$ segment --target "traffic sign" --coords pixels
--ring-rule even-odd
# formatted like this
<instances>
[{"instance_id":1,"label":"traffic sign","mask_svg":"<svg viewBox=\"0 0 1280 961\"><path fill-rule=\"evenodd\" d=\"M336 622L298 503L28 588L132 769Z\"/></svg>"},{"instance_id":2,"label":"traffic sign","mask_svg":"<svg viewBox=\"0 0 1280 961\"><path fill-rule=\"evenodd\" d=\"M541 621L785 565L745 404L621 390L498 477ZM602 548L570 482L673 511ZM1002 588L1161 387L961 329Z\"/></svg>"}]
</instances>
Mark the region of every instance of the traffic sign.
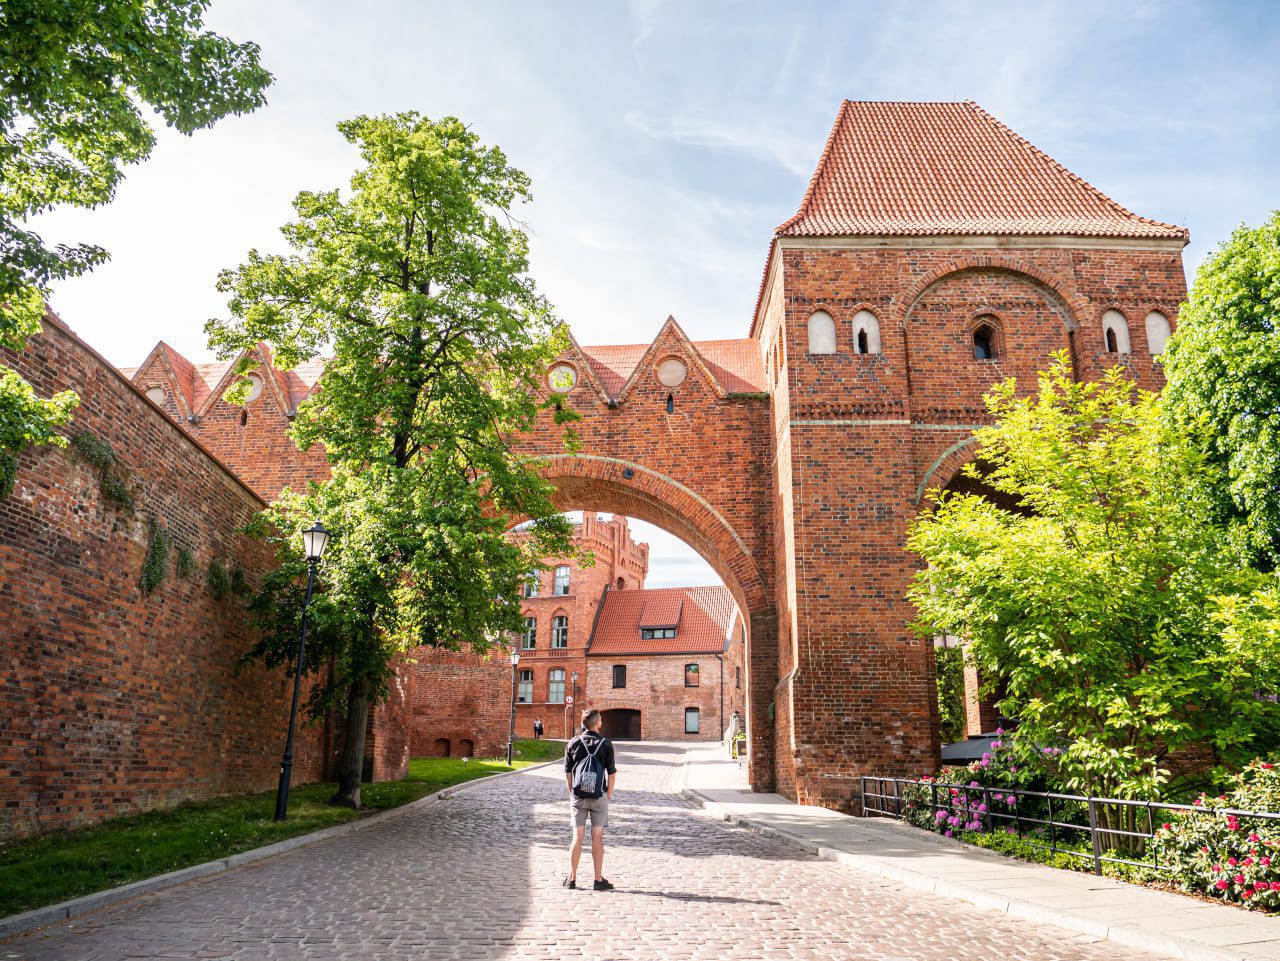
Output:
<instances>
[{"instance_id":1,"label":"traffic sign","mask_svg":"<svg viewBox=\"0 0 1280 961\"><path fill-rule=\"evenodd\" d=\"M570 695L565 697L565 701L566 705L572 705L574 701L573 697L574 696Z\"/></svg>"}]
</instances>

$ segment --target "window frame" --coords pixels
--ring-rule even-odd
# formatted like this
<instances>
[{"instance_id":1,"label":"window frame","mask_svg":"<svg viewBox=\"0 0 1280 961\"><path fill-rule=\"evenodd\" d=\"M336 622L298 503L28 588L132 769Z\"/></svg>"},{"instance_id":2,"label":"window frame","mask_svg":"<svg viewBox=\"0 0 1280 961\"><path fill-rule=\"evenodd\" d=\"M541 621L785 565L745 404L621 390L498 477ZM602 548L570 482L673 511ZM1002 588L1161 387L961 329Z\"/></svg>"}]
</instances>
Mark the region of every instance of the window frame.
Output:
<instances>
[{"instance_id":1,"label":"window frame","mask_svg":"<svg viewBox=\"0 0 1280 961\"><path fill-rule=\"evenodd\" d=\"M673 627L666 628L641 628L641 639L645 640L658 639L673 639L677 637L677 628Z\"/></svg>"},{"instance_id":2,"label":"window frame","mask_svg":"<svg viewBox=\"0 0 1280 961\"><path fill-rule=\"evenodd\" d=\"M552 668L548 674L548 698L547 703L554 704L565 704L566 671L562 668ZM557 683L558 685L558 699L557 695Z\"/></svg>"},{"instance_id":3,"label":"window frame","mask_svg":"<svg viewBox=\"0 0 1280 961\"><path fill-rule=\"evenodd\" d=\"M569 565L560 565L555 568L553 591L553 596L566 596L570 594L571 580L571 574Z\"/></svg>"},{"instance_id":4,"label":"window frame","mask_svg":"<svg viewBox=\"0 0 1280 961\"><path fill-rule=\"evenodd\" d=\"M627 687L627 664L616 664L612 666L611 676L612 689L619 690L625 690ZM621 684L617 683L621 677Z\"/></svg>"},{"instance_id":5,"label":"window frame","mask_svg":"<svg viewBox=\"0 0 1280 961\"><path fill-rule=\"evenodd\" d=\"M537 616L524 616L524 630L521 635L521 641L520 646L521 650L536 650L537 621Z\"/></svg>"},{"instance_id":6,"label":"window frame","mask_svg":"<svg viewBox=\"0 0 1280 961\"><path fill-rule=\"evenodd\" d=\"M687 662L684 666L684 684L686 688L696 688L700 687L700 665L696 662ZM689 682L692 676L693 683Z\"/></svg>"},{"instance_id":7,"label":"window frame","mask_svg":"<svg viewBox=\"0 0 1280 961\"><path fill-rule=\"evenodd\" d=\"M700 734L700 709L697 707L686 707L684 711L684 732L686 735L693 734ZM690 720L691 716L694 722L692 731L690 729Z\"/></svg>"},{"instance_id":8,"label":"window frame","mask_svg":"<svg viewBox=\"0 0 1280 961\"><path fill-rule=\"evenodd\" d=\"M564 650L568 648L569 630L569 619L567 615L561 614L553 616L550 649L555 650Z\"/></svg>"},{"instance_id":9,"label":"window frame","mask_svg":"<svg viewBox=\"0 0 1280 961\"><path fill-rule=\"evenodd\" d=\"M534 672L530 669L521 669L518 674L516 704L529 704L533 703L533 692Z\"/></svg>"}]
</instances>

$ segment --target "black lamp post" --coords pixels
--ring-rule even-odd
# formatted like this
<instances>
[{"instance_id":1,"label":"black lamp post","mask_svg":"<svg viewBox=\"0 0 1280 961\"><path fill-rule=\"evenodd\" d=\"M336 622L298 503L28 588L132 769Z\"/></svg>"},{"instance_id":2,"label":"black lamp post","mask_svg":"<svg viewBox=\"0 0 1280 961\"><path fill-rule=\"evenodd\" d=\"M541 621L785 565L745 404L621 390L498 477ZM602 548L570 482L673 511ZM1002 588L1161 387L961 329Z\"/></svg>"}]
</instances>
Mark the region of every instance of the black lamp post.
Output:
<instances>
[{"instance_id":1,"label":"black lamp post","mask_svg":"<svg viewBox=\"0 0 1280 961\"><path fill-rule=\"evenodd\" d=\"M577 707L578 702L577 691L579 676L579 672L575 671L571 673L572 689L572 710L566 710L565 739L568 740L570 736L570 716Z\"/></svg>"},{"instance_id":2,"label":"black lamp post","mask_svg":"<svg viewBox=\"0 0 1280 961\"><path fill-rule=\"evenodd\" d=\"M286 819L293 755L293 743L299 698L301 673L303 668L308 609L312 595L316 568L331 535L318 520L312 527L303 531L303 540L308 563L308 578L302 615L293 694L287 738L281 765L275 812L275 821L282 821Z\"/></svg>"},{"instance_id":3,"label":"black lamp post","mask_svg":"<svg viewBox=\"0 0 1280 961\"><path fill-rule=\"evenodd\" d=\"M517 670L520 657L519 650L511 650L510 661L512 668L512 686L508 744L507 745L507 766L512 767L513 757L514 728L516 712Z\"/></svg>"}]
</instances>

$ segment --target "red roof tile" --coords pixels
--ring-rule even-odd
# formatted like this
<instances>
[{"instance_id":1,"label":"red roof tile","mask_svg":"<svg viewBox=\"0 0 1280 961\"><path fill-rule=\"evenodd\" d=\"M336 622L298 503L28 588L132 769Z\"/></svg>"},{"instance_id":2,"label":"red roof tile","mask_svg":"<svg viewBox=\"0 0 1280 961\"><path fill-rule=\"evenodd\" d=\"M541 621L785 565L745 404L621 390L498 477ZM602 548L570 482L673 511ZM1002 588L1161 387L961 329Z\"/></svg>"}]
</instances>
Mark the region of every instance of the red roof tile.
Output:
<instances>
[{"instance_id":1,"label":"red roof tile","mask_svg":"<svg viewBox=\"0 0 1280 961\"><path fill-rule=\"evenodd\" d=\"M719 653L726 649L736 609L730 591L722 586L607 591L587 648L587 656ZM679 616L675 638L642 639L640 632L648 611L679 603Z\"/></svg>"},{"instance_id":2,"label":"red roof tile","mask_svg":"<svg viewBox=\"0 0 1280 961\"><path fill-rule=\"evenodd\" d=\"M1066 235L1098 237L1188 239L1187 229L1138 216L1124 208L1053 160L971 101L946 103L858 102L844 100L798 213L777 229L779 236L922 235Z\"/></svg>"},{"instance_id":3,"label":"red roof tile","mask_svg":"<svg viewBox=\"0 0 1280 961\"><path fill-rule=\"evenodd\" d=\"M683 591L655 591L647 592L650 596L646 597L642 608L639 623L640 628L663 628L678 627L680 620L681 609L684 601Z\"/></svg>"}]
</instances>

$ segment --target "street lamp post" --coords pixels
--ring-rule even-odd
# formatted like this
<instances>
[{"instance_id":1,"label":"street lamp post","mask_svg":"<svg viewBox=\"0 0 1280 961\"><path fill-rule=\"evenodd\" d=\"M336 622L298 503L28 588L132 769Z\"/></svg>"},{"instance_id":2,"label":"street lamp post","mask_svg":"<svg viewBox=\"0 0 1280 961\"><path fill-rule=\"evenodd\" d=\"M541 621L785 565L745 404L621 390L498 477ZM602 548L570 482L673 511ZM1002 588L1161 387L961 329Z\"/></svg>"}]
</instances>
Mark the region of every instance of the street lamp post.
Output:
<instances>
[{"instance_id":1,"label":"street lamp post","mask_svg":"<svg viewBox=\"0 0 1280 961\"><path fill-rule=\"evenodd\" d=\"M571 673L572 689L572 694L571 703L576 710L577 704L577 690L579 675L577 671ZM568 708L566 708L565 725L565 739L568 740L570 736L570 724L569 715L573 712Z\"/></svg>"},{"instance_id":2,"label":"street lamp post","mask_svg":"<svg viewBox=\"0 0 1280 961\"><path fill-rule=\"evenodd\" d=\"M510 657L510 661L512 668L512 683L509 734L507 749L507 766L511 768L513 760L513 748L516 711L517 671L520 655L518 650L512 650Z\"/></svg>"},{"instance_id":3,"label":"street lamp post","mask_svg":"<svg viewBox=\"0 0 1280 961\"><path fill-rule=\"evenodd\" d=\"M300 681L303 668L305 643L307 627L308 608L312 597L316 567L327 545L330 535L318 520L311 528L303 531L303 540L308 563L308 574L305 598L302 612L299 643L295 673L295 679L287 738L281 764L274 819L279 822L286 819L293 755L293 744L300 689Z\"/></svg>"}]
</instances>

